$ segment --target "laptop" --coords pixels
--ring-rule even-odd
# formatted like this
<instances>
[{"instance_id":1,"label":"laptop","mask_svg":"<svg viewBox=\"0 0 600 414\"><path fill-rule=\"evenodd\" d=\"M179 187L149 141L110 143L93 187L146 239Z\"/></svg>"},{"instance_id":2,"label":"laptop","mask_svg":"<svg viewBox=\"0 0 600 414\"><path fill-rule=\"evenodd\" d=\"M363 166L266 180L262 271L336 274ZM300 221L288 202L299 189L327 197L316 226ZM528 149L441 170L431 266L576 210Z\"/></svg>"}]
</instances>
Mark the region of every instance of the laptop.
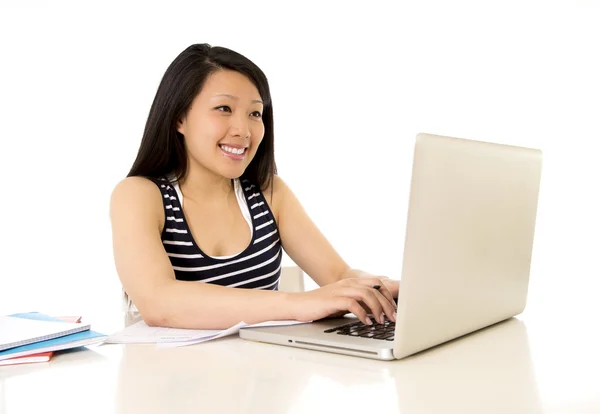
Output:
<instances>
[{"instance_id":1,"label":"laptop","mask_svg":"<svg viewBox=\"0 0 600 414\"><path fill-rule=\"evenodd\" d=\"M417 135L414 150L411 182L396 322L387 321L367 326L351 315L292 326L242 329L239 337L248 340L382 360L401 359L523 313L526 306L542 166L542 152L536 149L421 133ZM390 235L389 240L394 240L396 235Z\"/></svg>"}]
</instances>

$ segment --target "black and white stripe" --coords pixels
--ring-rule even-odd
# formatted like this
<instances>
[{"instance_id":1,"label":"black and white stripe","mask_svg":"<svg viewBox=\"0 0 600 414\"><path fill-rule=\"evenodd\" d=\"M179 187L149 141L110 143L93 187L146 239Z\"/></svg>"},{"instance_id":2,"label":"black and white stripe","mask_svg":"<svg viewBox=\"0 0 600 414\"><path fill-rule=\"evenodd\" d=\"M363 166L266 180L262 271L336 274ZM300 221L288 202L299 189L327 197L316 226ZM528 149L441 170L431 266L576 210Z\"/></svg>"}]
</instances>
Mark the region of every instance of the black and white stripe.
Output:
<instances>
[{"instance_id":1,"label":"black and white stripe","mask_svg":"<svg viewBox=\"0 0 600 414\"><path fill-rule=\"evenodd\" d=\"M272 213L262 193L256 185L243 178L240 183L251 218L253 230L252 240L244 251L233 257L225 259L215 258L206 255L196 243L183 213L177 190L163 177L156 182L162 192L165 215L164 228L162 234L163 245L172 265L178 280L195 281L231 287L277 290L281 270L282 249L277 226Z\"/></svg>"}]
</instances>

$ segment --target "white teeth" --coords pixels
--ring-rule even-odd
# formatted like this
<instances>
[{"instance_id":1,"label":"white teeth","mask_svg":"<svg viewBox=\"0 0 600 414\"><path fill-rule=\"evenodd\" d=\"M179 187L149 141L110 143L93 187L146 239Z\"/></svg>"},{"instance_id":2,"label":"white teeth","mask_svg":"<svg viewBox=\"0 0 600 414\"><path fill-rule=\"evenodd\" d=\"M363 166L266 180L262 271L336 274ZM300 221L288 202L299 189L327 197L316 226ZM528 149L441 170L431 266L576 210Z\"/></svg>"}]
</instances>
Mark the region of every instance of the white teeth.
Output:
<instances>
[{"instance_id":1,"label":"white teeth","mask_svg":"<svg viewBox=\"0 0 600 414\"><path fill-rule=\"evenodd\" d=\"M242 149L237 149L223 145L219 146L225 151L233 154L240 155L244 153L245 149L241 148Z\"/></svg>"}]
</instances>

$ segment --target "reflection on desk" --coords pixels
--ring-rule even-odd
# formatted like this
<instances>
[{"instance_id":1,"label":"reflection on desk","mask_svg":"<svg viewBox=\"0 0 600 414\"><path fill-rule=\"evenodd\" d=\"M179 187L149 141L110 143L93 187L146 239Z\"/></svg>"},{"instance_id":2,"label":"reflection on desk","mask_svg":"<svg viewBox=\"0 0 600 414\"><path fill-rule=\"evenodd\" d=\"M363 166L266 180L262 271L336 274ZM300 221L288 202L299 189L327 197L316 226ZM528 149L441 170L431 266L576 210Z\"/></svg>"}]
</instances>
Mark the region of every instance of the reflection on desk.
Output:
<instances>
[{"instance_id":1,"label":"reflection on desk","mask_svg":"<svg viewBox=\"0 0 600 414\"><path fill-rule=\"evenodd\" d=\"M530 350L530 340L524 321L514 318L400 361L388 362L252 342L230 337L195 346L158 350L153 344L121 345L104 345L85 351L59 355L46 367L31 367L27 370L0 371L1 414L15 414L35 412L88 413L188 413L208 412L231 413L325 413L340 412L421 414L426 413L585 413L600 412L600 399L582 387L585 393L578 399L563 399L560 406L549 404L554 399L546 393L542 399L538 388L541 378L536 376ZM565 389L566 380L584 386L587 377L574 376L559 383ZM552 348L545 335L537 335L535 339L544 344L544 350ZM538 347L535 354L544 363L544 353ZM138 317L128 315L126 324L138 321ZM592 367L600 367L593 358L588 358ZM33 388L37 397L31 398ZM546 373L551 368L545 364Z\"/></svg>"},{"instance_id":2,"label":"reflection on desk","mask_svg":"<svg viewBox=\"0 0 600 414\"><path fill-rule=\"evenodd\" d=\"M526 329L521 321L513 319L402 361L390 363L306 350L298 350L231 339L221 341L220 346L196 347L158 351L151 346L126 347L119 370L117 404L121 413L142 412L148 413L183 412L199 407L226 412L278 412L282 413L311 412L374 412L419 414L437 412L484 413L535 413L541 411L529 350Z\"/></svg>"}]
</instances>

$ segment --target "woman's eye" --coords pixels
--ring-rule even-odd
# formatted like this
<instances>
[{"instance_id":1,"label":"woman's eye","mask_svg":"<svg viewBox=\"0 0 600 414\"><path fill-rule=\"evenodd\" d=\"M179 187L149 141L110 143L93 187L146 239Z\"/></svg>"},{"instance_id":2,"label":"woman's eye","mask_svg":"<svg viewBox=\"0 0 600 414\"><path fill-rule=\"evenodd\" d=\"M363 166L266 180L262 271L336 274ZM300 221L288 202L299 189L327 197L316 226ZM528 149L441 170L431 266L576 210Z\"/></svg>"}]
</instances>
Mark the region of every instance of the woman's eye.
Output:
<instances>
[{"instance_id":1,"label":"woman's eye","mask_svg":"<svg viewBox=\"0 0 600 414\"><path fill-rule=\"evenodd\" d=\"M224 112L231 112L231 110L229 106L220 106L216 108L218 110Z\"/></svg>"},{"instance_id":2,"label":"woman's eye","mask_svg":"<svg viewBox=\"0 0 600 414\"><path fill-rule=\"evenodd\" d=\"M252 112L251 116L258 118L261 118L262 116L262 115L259 111L256 111Z\"/></svg>"}]
</instances>

